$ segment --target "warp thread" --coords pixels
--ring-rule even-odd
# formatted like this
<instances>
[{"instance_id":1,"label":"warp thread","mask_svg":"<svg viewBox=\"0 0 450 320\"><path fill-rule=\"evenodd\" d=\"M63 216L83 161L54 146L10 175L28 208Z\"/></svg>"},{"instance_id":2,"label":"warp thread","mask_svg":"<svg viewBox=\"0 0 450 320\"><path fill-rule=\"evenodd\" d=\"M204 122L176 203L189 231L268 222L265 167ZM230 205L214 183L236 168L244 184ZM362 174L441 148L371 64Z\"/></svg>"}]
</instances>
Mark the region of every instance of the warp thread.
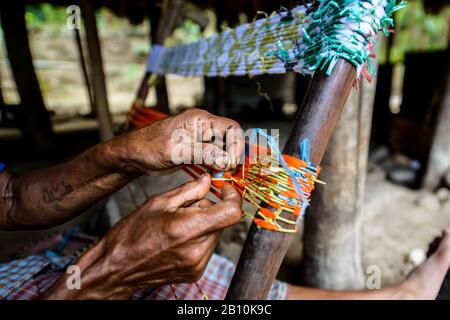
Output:
<instances>
[{"instance_id":1,"label":"warp thread","mask_svg":"<svg viewBox=\"0 0 450 320\"><path fill-rule=\"evenodd\" d=\"M309 140L305 139L300 142L300 159L287 155L282 154L278 148L273 137L267 134L262 130L257 128L253 132L247 145L244 163L237 168L234 174L230 172L216 172L213 176L213 185L219 189L226 183L232 184L245 200L257 208L256 215L244 211L245 216L250 216L258 227L273 231L289 233L295 233L298 216L302 218L309 203L309 198L316 182L324 183L317 178L321 168L311 162L309 156ZM254 143L258 135L267 139L269 149L258 145Z\"/></svg>"},{"instance_id":2,"label":"warp thread","mask_svg":"<svg viewBox=\"0 0 450 320\"><path fill-rule=\"evenodd\" d=\"M375 56L371 53L379 29L387 36L391 32L394 23L392 17L394 12L406 6L406 2L395 0L318 0L314 6L301 5L289 10L285 10L279 12L240 26L234 29L228 29L193 43L167 48L155 46L149 56L147 67L147 71L159 74L173 73L188 76L203 76L256 75L268 73L282 73L293 71L304 74L311 74L318 70L324 70L329 75L339 59L344 59L356 67L358 80L361 75L369 79L376 74L370 58Z\"/></svg>"}]
</instances>

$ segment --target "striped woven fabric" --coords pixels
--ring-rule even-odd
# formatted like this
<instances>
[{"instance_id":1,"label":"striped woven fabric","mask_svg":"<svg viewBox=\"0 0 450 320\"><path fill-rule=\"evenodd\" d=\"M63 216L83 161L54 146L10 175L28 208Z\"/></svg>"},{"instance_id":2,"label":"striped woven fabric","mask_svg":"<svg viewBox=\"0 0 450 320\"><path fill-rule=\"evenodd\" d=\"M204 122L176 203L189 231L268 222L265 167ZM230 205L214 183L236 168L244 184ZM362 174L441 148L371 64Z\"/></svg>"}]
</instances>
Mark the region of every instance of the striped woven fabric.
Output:
<instances>
[{"instance_id":1,"label":"striped woven fabric","mask_svg":"<svg viewBox=\"0 0 450 320\"><path fill-rule=\"evenodd\" d=\"M162 74L172 73L187 76L201 76L258 75L268 73L284 73L288 71L310 74L319 69L324 70L329 75L338 59L342 58L353 64L357 69L357 77L374 75L375 71L369 60L377 34L382 29L386 36L393 25L392 13L406 5L402 0L398 5L396 0L337 0L331 1L319 0L313 5L296 7L291 10L285 10L240 26L234 29L229 29L193 43L167 48L155 45L147 62L147 71Z\"/></svg>"}]
</instances>

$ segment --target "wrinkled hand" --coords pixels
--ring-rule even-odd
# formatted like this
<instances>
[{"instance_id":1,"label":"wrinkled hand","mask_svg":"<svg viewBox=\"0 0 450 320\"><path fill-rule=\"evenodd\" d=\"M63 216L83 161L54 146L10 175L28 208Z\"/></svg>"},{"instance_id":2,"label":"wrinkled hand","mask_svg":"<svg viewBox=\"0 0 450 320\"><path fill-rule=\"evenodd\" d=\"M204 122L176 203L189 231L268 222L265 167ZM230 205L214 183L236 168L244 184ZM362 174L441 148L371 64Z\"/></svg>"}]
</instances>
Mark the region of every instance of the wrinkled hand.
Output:
<instances>
[{"instance_id":1,"label":"wrinkled hand","mask_svg":"<svg viewBox=\"0 0 450 320\"><path fill-rule=\"evenodd\" d=\"M197 109L190 109L178 115L167 118L148 126L134 130L115 139L115 144L120 146L117 150L126 150L122 153L126 158L122 160L142 173L149 171L172 169L181 165L194 163L205 165L216 170L230 170L235 169L245 149L243 133L238 123L226 118L215 116L205 111Z\"/></svg>"},{"instance_id":2,"label":"wrinkled hand","mask_svg":"<svg viewBox=\"0 0 450 320\"><path fill-rule=\"evenodd\" d=\"M92 298L96 299L115 298L128 298L139 289L164 284L193 282L201 277L217 243L222 229L239 222L241 217L241 198L233 186L227 185L222 189L223 201L216 204L205 198L210 188L211 179L207 174L195 181L187 183L173 190L152 197L134 212L115 225L102 240L76 263L82 270L82 290L68 293L76 295L68 298ZM50 294L47 298L63 298L57 294L60 290L54 289L55 296Z\"/></svg>"}]
</instances>

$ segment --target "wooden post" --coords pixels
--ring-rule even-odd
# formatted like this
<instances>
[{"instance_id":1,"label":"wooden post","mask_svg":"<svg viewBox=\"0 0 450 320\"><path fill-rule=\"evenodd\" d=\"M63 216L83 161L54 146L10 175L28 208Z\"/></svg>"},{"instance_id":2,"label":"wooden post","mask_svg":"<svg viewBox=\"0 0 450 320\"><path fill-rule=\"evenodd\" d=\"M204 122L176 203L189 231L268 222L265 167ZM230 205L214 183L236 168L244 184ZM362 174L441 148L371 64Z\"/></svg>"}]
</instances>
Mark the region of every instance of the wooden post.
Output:
<instances>
[{"instance_id":1,"label":"wooden post","mask_svg":"<svg viewBox=\"0 0 450 320\"><path fill-rule=\"evenodd\" d=\"M311 161L318 164L320 163L324 154L329 140L336 125L355 78L356 70L348 63L341 59L336 65L331 75L327 76L320 72L316 72L312 80L306 96L298 113L283 153L299 157L299 142L306 138L310 139L311 149ZM265 299L275 278L292 238L291 234L282 233L259 229L253 222L248 235L241 256L227 294L226 299Z\"/></svg>"},{"instance_id":2,"label":"wooden post","mask_svg":"<svg viewBox=\"0 0 450 320\"><path fill-rule=\"evenodd\" d=\"M8 122L8 118L7 114L3 97L2 89L1 84L1 78L2 80L1 73L0 74L0 127L4 124Z\"/></svg>"},{"instance_id":3,"label":"wooden post","mask_svg":"<svg viewBox=\"0 0 450 320\"><path fill-rule=\"evenodd\" d=\"M351 92L336 128L330 141L322 163L321 180L326 181L327 185L317 189L305 220L305 224L303 242L302 283L309 287L316 287L330 289L361 289L364 285L364 278L362 269L360 224L362 219L361 212L364 194L373 105L376 83L369 83L363 79L360 83L360 89Z\"/></svg>"},{"instance_id":4,"label":"wooden post","mask_svg":"<svg viewBox=\"0 0 450 320\"><path fill-rule=\"evenodd\" d=\"M24 139L33 151L38 154L47 156L55 151L55 139L48 111L46 109L34 68L28 40L28 35L26 27L24 2L20 0L15 1L0 1L0 15L7 52L23 109L20 113L21 128Z\"/></svg>"},{"instance_id":5,"label":"wooden post","mask_svg":"<svg viewBox=\"0 0 450 320\"><path fill-rule=\"evenodd\" d=\"M94 1L88 0L81 0L81 10L85 28L87 45L88 49L89 57L91 81L93 87L94 103L99 125L100 140L103 141L110 139L114 137L113 126L111 116L109 110L107 94L101 49L96 22Z\"/></svg>"},{"instance_id":6,"label":"wooden post","mask_svg":"<svg viewBox=\"0 0 450 320\"><path fill-rule=\"evenodd\" d=\"M437 119L437 123L429 157L423 184L425 188L432 190L436 189L439 185L442 179L450 170L450 67L447 67L448 70L446 75L447 79L444 80L444 89L442 101ZM446 51L450 53L450 49Z\"/></svg>"},{"instance_id":7,"label":"wooden post","mask_svg":"<svg viewBox=\"0 0 450 320\"><path fill-rule=\"evenodd\" d=\"M151 3L150 12L151 35L152 39L152 44L163 45L166 39L170 36L174 29L183 4L183 0L166 0L162 2L156 1ZM170 114L169 104L166 84L164 76L159 76L155 87L157 102L157 109L163 113ZM144 103L149 91L148 82L152 74L148 72L146 72L141 82L137 95L137 99Z\"/></svg>"},{"instance_id":8,"label":"wooden post","mask_svg":"<svg viewBox=\"0 0 450 320\"><path fill-rule=\"evenodd\" d=\"M89 79L86 63L84 56L83 47L81 39L80 32L77 28L74 28L74 38L77 48L79 56L80 65L82 70L83 79L84 79L90 105L90 116L96 116L94 101L92 90Z\"/></svg>"}]
</instances>

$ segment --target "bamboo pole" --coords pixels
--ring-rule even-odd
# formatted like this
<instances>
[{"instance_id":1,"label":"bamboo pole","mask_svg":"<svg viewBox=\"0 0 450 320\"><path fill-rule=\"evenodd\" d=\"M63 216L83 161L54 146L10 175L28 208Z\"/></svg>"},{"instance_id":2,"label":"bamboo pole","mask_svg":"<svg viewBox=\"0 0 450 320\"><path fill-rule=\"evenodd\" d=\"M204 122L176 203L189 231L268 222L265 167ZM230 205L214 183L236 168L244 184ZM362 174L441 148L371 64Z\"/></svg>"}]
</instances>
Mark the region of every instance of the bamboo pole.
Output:
<instances>
[{"instance_id":1,"label":"bamboo pole","mask_svg":"<svg viewBox=\"0 0 450 320\"><path fill-rule=\"evenodd\" d=\"M34 69L32 57L29 44L25 18L25 6L23 1L0 1L0 18L9 61L10 61L12 71L23 108L21 108L19 115L20 128L25 141L34 152L42 156L46 156L53 154L56 148L55 136L52 127L51 121L43 99L38 80Z\"/></svg>"},{"instance_id":2,"label":"bamboo pole","mask_svg":"<svg viewBox=\"0 0 450 320\"><path fill-rule=\"evenodd\" d=\"M448 61L445 67L447 71L443 79L442 80L442 87L437 89L438 93L442 98L439 109L439 114L436 121L437 122L434 133L426 168L426 172L423 181L423 187L432 190L438 188L443 178L450 170L450 62ZM447 53L450 54L450 35L448 41Z\"/></svg>"},{"instance_id":3,"label":"bamboo pole","mask_svg":"<svg viewBox=\"0 0 450 320\"><path fill-rule=\"evenodd\" d=\"M152 44L163 45L166 39L170 36L174 29L183 4L183 0L164 0L161 10L157 10L157 4L154 3L151 14ZM163 113L170 114L170 111L165 77L159 75L156 87L157 102L158 106L157 109ZM153 73L146 72L142 80L137 93L137 99L144 103L149 91L148 81L149 81ZM158 20L158 14L160 15Z\"/></svg>"},{"instance_id":4,"label":"bamboo pole","mask_svg":"<svg viewBox=\"0 0 450 320\"><path fill-rule=\"evenodd\" d=\"M90 115L92 116L96 116L94 100L92 92L92 90L87 69L86 62L84 56L83 46L82 43L79 29L78 28L74 28L74 38L77 48L78 51L80 64L84 81L85 81L85 85L87 90L90 107Z\"/></svg>"},{"instance_id":5,"label":"bamboo pole","mask_svg":"<svg viewBox=\"0 0 450 320\"><path fill-rule=\"evenodd\" d=\"M290 135L282 153L299 157L299 142L306 138L310 139L311 151L311 162L320 163L325 152L326 147L338 120L355 78L355 69L347 62L340 60L336 65L331 75L327 76L320 72L315 73L305 98L294 122ZM253 223L251 227L227 294L226 299L238 300L245 299L265 299L275 278L292 238L291 234L281 233L260 229Z\"/></svg>"},{"instance_id":6,"label":"bamboo pole","mask_svg":"<svg viewBox=\"0 0 450 320\"><path fill-rule=\"evenodd\" d=\"M94 2L90 0L81 0L81 11L84 22L86 34L86 38L88 50L91 75L91 81L93 88L93 94L95 109L99 125L100 140L103 141L113 138L114 134L112 120L109 110L108 100L102 59L100 42L96 23Z\"/></svg>"}]
</instances>

